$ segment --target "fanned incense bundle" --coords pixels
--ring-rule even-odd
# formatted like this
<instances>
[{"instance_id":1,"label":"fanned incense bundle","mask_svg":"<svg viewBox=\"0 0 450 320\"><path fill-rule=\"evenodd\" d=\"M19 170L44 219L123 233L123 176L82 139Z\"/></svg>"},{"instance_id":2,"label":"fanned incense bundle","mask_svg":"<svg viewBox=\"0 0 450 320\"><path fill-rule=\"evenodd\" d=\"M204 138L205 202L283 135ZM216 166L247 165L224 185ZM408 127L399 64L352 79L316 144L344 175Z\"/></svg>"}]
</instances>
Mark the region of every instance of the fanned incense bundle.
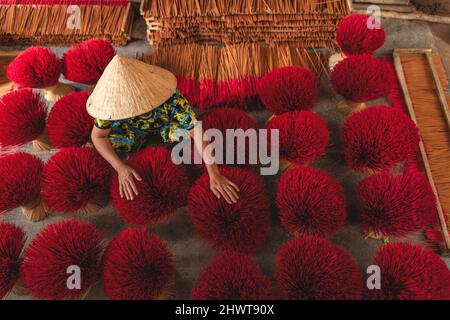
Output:
<instances>
[{"instance_id":1,"label":"fanned incense bundle","mask_svg":"<svg viewBox=\"0 0 450 320\"><path fill-rule=\"evenodd\" d=\"M23 229L14 225L0 222L0 301L11 292L18 294L25 293L21 282L20 270L22 262L21 254L26 240L26 236Z\"/></svg>"},{"instance_id":2,"label":"fanned incense bundle","mask_svg":"<svg viewBox=\"0 0 450 320\"><path fill-rule=\"evenodd\" d=\"M117 45L125 45L131 38L131 32L133 17L133 12L130 1L126 0L36 0L0 0L0 44L5 45L18 43L33 44L47 44L64 45L76 43L93 38L104 38Z\"/></svg>"},{"instance_id":3,"label":"fanned incense bundle","mask_svg":"<svg viewBox=\"0 0 450 320\"><path fill-rule=\"evenodd\" d=\"M127 164L137 171L142 179L140 182L136 180L136 184L139 194L131 201L121 196L118 173L113 175L111 186L111 198L113 206L118 212L120 216L127 224L136 226L155 225L159 222L166 220L180 208L186 205L189 188L189 181L185 169L181 166L175 165L172 159L170 149L163 147L148 147L129 157Z\"/></svg>"},{"instance_id":4,"label":"fanned incense bundle","mask_svg":"<svg viewBox=\"0 0 450 320\"><path fill-rule=\"evenodd\" d=\"M0 144L3 147L18 146L32 141L35 149L40 150L51 150L51 144L47 134L46 127L47 107L45 102L39 94L34 92L30 89L20 89L8 93L3 96L0 101L0 125L3 128L0 135Z\"/></svg>"},{"instance_id":5,"label":"fanned incense bundle","mask_svg":"<svg viewBox=\"0 0 450 320\"><path fill-rule=\"evenodd\" d=\"M216 106L228 106L239 107L244 109L254 107L258 102L256 85L259 79L272 70L287 66L299 66L313 71L318 77L326 68L326 61L319 51L285 46L278 46L272 47L255 44L241 44L222 47L191 44L158 49L150 55L141 57L143 61L169 70L177 76L179 90L187 97L191 104L204 110Z\"/></svg>"},{"instance_id":6,"label":"fanned incense bundle","mask_svg":"<svg viewBox=\"0 0 450 320\"><path fill-rule=\"evenodd\" d=\"M417 170L412 168L407 167L403 174L392 174L387 171L377 175L369 176L360 182L357 189L357 193L361 206L360 219L363 232L369 237L377 239L382 239L389 240L389 237L399 237L406 236L431 225L433 225L437 222L436 209L436 200L430 185L426 177Z\"/></svg>"},{"instance_id":7,"label":"fanned incense bundle","mask_svg":"<svg viewBox=\"0 0 450 320\"><path fill-rule=\"evenodd\" d=\"M263 104L268 110L277 115L290 111L297 110L310 110L317 100L318 94L318 82L315 74L308 70L303 68L290 66L276 69L264 76L258 84L258 94Z\"/></svg>"},{"instance_id":8,"label":"fanned incense bundle","mask_svg":"<svg viewBox=\"0 0 450 320\"><path fill-rule=\"evenodd\" d=\"M448 215L450 211L450 177L447 172L450 164L450 113L448 109L450 102L450 97L444 89L449 85L439 57L433 55L430 49L395 49L394 54L394 60L397 73L404 95L406 104L412 119L416 122L419 129L422 141L420 147L422 157L427 175L438 198L437 206L439 215L440 225L446 250L450 250L449 222Z\"/></svg>"},{"instance_id":9,"label":"fanned incense bundle","mask_svg":"<svg viewBox=\"0 0 450 320\"><path fill-rule=\"evenodd\" d=\"M381 270L381 288L380 290L365 290L365 299L370 300L446 300L450 299L450 272L444 261L437 255L430 250L418 245L414 245L407 243L395 243L380 247L374 255L373 264L378 266Z\"/></svg>"},{"instance_id":10,"label":"fanned incense bundle","mask_svg":"<svg viewBox=\"0 0 450 320\"><path fill-rule=\"evenodd\" d=\"M329 138L330 134L326 122L318 115L311 111L299 110L301 111L290 111L278 116L273 117L267 122L265 127L268 131L270 138L273 130L279 130L279 144L280 166L282 171L289 169L290 167L307 166L316 160L319 156L324 155L329 144ZM274 148L271 144L269 148Z\"/></svg>"},{"instance_id":11,"label":"fanned incense bundle","mask_svg":"<svg viewBox=\"0 0 450 320\"><path fill-rule=\"evenodd\" d=\"M258 265L254 262L250 256L240 253L229 251L225 251L207 265L199 275L196 286L192 289L191 296L193 300L264 300L272 297L273 288L270 279L262 271Z\"/></svg>"},{"instance_id":12,"label":"fanned incense bundle","mask_svg":"<svg viewBox=\"0 0 450 320\"><path fill-rule=\"evenodd\" d=\"M170 45L196 43L213 44L261 43L283 45L291 45L301 47L334 47L334 37L337 23L349 13L348 0L264 0L240 0L234 1L212 0L208 1L188 0L143 0L141 4L141 12L147 23L147 32L149 43L156 45Z\"/></svg>"},{"instance_id":13,"label":"fanned incense bundle","mask_svg":"<svg viewBox=\"0 0 450 320\"><path fill-rule=\"evenodd\" d=\"M363 285L363 279L362 274L358 266L351 256L345 251L321 238L316 236L312 237L305 235L299 235L296 238L285 243L280 248L276 256L275 276L278 286L281 290L283 299L298 300L361 300Z\"/></svg>"},{"instance_id":14,"label":"fanned incense bundle","mask_svg":"<svg viewBox=\"0 0 450 320\"><path fill-rule=\"evenodd\" d=\"M44 164L40 159L33 155L22 152L19 152L0 157L0 175L2 178L0 182L0 215L5 212L20 207L23 213L30 221L37 222L46 218L50 211L47 205L41 199L42 177Z\"/></svg>"},{"instance_id":15,"label":"fanned incense bundle","mask_svg":"<svg viewBox=\"0 0 450 320\"><path fill-rule=\"evenodd\" d=\"M84 214L93 214L99 210L107 204L109 189L109 185L113 169L95 150L87 147L74 147L62 149L52 156L45 166L43 172L43 183L42 196L44 200L53 211L69 214L77 212Z\"/></svg>"},{"instance_id":16,"label":"fanned incense bundle","mask_svg":"<svg viewBox=\"0 0 450 320\"><path fill-rule=\"evenodd\" d=\"M73 87L67 84L60 83L58 80L62 71L63 63L51 49L37 46L34 46L27 49L20 53L7 67L7 77L12 80L14 84L20 87L39 88L43 88L47 100L55 102L68 93L74 91Z\"/></svg>"},{"instance_id":17,"label":"fanned incense bundle","mask_svg":"<svg viewBox=\"0 0 450 320\"><path fill-rule=\"evenodd\" d=\"M175 277L175 267L172 254L168 249L165 243L161 240L153 233L149 233L144 229L127 229L114 238L109 244L103 257L103 285L104 291L107 297L113 300L144 300L163 299L170 296L171 288L174 283Z\"/></svg>"},{"instance_id":18,"label":"fanned incense bundle","mask_svg":"<svg viewBox=\"0 0 450 320\"><path fill-rule=\"evenodd\" d=\"M245 112L240 110L229 108L217 108L203 113L199 118L202 123L203 132L207 133L209 129L218 130L223 134L224 138L227 134L227 130L237 130L242 129L245 133L248 130L257 130L257 123ZM255 157L257 152L257 148L252 149L248 140L247 138L242 144L235 138L232 146L225 138L222 142L223 153L221 157L217 152L215 153L216 160L222 158L224 165L227 161L226 160L232 155L234 164L240 166L248 166L256 163ZM195 157L194 152L198 152L192 143L192 149L191 153L194 161ZM245 145L245 152L240 148ZM197 153L198 157L201 154Z\"/></svg>"},{"instance_id":19,"label":"fanned incense bundle","mask_svg":"<svg viewBox=\"0 0 450 320\"><path fill-rule=\"evenodd\" d=\"M290 232L298 234L316 235L326 237L332 234L341 228L345 223L347 215L346 208L346 200L343 188L338 181L333 178L325 172L314 168L296 168L289 170L283 174L278 184L277 201L279 218L283 226Z\"/></svg>"},{"instance_id":20,"label":"fanned incense bundle","mask_svg":"<svg viewBox=\"0 0 450 320\"><path fill-rule=\"evenodd\" d=\"M63 220L49 225L36 236L25 250L22 267L23 281L25 286L35 298L45 300L73 300L83 298L87 295L94 284L99 278L99 271L101 267L101 256L103 251L102 234L90 222L81 222L77 220ZM70 275L69 271L73 272L75 266L78 267L81 275L80 289L72 289L68 284L73 284L73 280L69 279Z\"/></svg>"},{"instance_id":21,"label":"fanned incense bundle","mask_svg":"<svg viewBox=\"0 0 450 320\"><path fill-rule=\"evenodd\" d=\"M238 168L228 167L223 167L219 169L223 175L238 185L240 192L240 197L237 202L230 206L223 197L217 198L211 191L209 185L209 177L207 173L201 176L191 188L188 201L188 215L194 227L198 233L214 250L221 251L230 250L249 254L258 251L262 246L268 234L270 226L270 215L269 202L261 178L253 172Z\"/></svg>"}]
</instances>

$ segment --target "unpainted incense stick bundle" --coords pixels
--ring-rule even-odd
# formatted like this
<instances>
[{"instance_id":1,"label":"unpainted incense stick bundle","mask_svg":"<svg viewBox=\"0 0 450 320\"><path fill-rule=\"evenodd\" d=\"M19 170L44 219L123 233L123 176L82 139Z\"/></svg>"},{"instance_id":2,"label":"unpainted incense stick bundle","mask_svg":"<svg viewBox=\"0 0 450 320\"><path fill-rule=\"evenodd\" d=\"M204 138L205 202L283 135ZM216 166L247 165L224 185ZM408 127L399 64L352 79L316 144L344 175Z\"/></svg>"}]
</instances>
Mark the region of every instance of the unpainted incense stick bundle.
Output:
<instances>
[{"instance_id":1,"label":"unpainted incense stick bundle","mask_svg":"<svg viewBox=\"0 0 450 320\"><path fill-rule=\"evenodd\" d=\"M253 103L256 96L256 84L260 77L277 68L294 65L303 67L311 70L319 76L326 69L324 56L318 51L284 46L273 47L254 44L241 44L222 47L191 44L158 49L150 55L141 58L144 62L162 67L171 71L177 76L180 91L190 99L191 103L203 109L207 109L215 105L239 105L247 109L249 103Z\"/></svg>"},{"instance_id":2,"label":"unpainted incense stick bundle","mask_svg":"<svg viewBox=\"0 0 450 320\"><path fill-rule=\"evenodd\" d=\"M104 38L117 45L125 45L131 38L131 33L133 14L130 2L125 0L116 1L106 0L97 1L75 0L71 1L61 0L52 1L48 0L29 1L25 0L0 0L0 43L5 45L17 42L31 44L53 44L60 45L77 43L92 38ZM68 6L76 6L80 10L70 11ZM70 22L74 21L74 28L70 28ZM79 20L79 29L76 25Z\"/></svg>"},{"instance_id":3,"label":"unpainted incense stick bundle","mask_svg":"<svg viewBox=\"0 0 450 320\"><path fill-rule=\"evenodd\" d=\"M141 13L147 23L147 29L148 39L151 44L164 46L171 45L195 43L214 44L261 43L297 46L302 47L321 47L334 48L334 41L336 26L339 21L350 12L347 0L287 0L283 1L273 0L264 1L260 0L238 0L234 1L216 0L207 1L189 0L178 0L174 1L162 0L142 0L141 5Z\"/></svg>"}]
</instances>

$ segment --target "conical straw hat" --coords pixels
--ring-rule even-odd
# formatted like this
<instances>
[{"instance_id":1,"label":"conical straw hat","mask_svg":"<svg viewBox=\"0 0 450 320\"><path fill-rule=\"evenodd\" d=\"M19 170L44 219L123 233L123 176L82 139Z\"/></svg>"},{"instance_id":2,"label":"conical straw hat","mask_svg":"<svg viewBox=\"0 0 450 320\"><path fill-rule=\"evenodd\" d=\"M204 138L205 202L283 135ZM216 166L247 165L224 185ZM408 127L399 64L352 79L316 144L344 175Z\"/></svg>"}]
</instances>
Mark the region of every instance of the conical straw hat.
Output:
<instances>
[{"instance_id":1,"label":"conical straw hat","mask_svg":"<svg viewBox=\"0 0 450 320\"><path fill-rule=\"evenodd\" d=\"M103 120L120 120L144 114L158 107L168 100L176 92L177 81L175 76L170 72L162 68L150 65L135 59L116 55L108 65L98 82L93 92L90 96L87 102L87 111L92 117Z\"/></svg>"}]
</instances>

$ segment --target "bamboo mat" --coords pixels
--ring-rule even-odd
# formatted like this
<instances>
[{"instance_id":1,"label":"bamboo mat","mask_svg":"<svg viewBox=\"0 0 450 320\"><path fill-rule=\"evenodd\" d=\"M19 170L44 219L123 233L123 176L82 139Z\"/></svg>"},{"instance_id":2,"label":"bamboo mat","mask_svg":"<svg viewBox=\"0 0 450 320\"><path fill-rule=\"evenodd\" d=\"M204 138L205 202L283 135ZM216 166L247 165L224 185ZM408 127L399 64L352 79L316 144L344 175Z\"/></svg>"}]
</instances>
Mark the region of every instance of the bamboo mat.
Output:
<instances>
[{"instance_id":1,"label":"bamboo mat","mask_svg":"<svg viewBox=\"0 0 450 320\"><path fill-rule=\"evenodd\" d=\"M141 0L141 12L147 24L147 33L150 44L163 46L194 43L207 44L221 44L258 43L284 45L308 48L335 48L334 42L336 25L342 18L350 13L349 0L236 0L232 1L220 0Z\"/></svg>"},{"instance_id":2,"label":"bamboo mat","mask_svg":"<svg viewBox=\"0 0 450 320\"><path fill-rule=\"evenodd\" d=\"M125 45L131 38L131 33L133 18L133 12L130 1L96 0L92 1L80 0L39 0L31 2L27 0L0 0L0 44L4 45L17 44L38 44L69 45L93 38L100 38L105 39L116 45ZM72 28L69 22L78 17L79 12L79 28Z\"/></svg>"},{"instance_id":3,"label":"bamboo mat","mask_svg":"<svg viewBox=\"0 0 450 320\"><path fill-rule=\"evenodd\" d=\"M446 252L450 249L450 238L449 234L450 228L450 143L450 111L448 107L450 103L450 97L446 90L448 82L440 57L432 54L431 49L395 49L394 54L394 63L405 98L406 104L411 117L417 124L420 131L421 141L421 152L425 170L438 198L438 213Z\"/></svg>"}]
</instances>

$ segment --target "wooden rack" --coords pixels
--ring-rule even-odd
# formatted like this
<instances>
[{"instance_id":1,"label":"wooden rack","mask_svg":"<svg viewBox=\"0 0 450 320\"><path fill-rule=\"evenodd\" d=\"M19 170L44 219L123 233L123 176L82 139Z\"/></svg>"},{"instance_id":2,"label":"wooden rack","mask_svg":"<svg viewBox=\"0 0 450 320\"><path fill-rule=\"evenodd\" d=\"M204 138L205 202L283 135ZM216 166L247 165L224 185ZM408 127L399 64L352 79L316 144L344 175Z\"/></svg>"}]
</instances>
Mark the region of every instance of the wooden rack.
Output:
<instances>
[{"instance_id":1,"label":"wooden rack","mask_svg":"<svg viewBox=\"0 0 450 320\"><path fill-rule=\"evenodd\" d=\"M437 200L437 212L445 246L443 254L450 254L449 221L445 214L450 214L450 113L448 107L449 98L446 94L442 82L446 85L447 81L439 57L433 54L431 49L395 49L393 54L394 64L410 116L419 128L421 137L420 146L420 151L426 173ZM405 67L405 62L414 60L414 68ZM420 83L420 88L413 84Z\"/></svg>"}]
</instances>

